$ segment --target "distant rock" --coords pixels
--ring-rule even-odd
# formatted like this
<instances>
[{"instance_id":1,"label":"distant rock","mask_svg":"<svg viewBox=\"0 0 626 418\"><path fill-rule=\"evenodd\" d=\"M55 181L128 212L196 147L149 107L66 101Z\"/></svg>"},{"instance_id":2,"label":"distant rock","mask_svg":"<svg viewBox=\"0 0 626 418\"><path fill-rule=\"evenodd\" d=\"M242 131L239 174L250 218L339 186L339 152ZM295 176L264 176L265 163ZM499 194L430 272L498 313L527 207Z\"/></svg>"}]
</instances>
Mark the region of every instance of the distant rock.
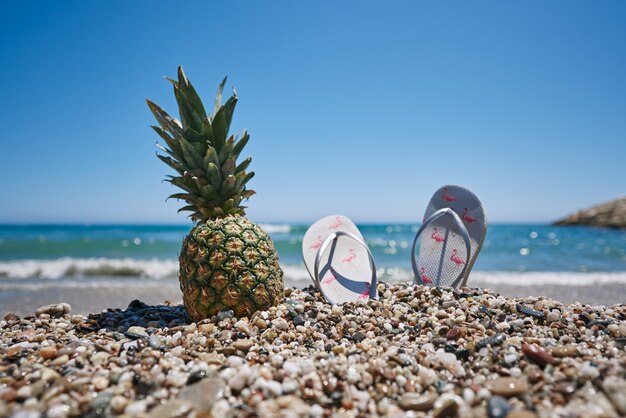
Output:
<instances>
[{"instance_id":1,"label":"distant rock","mask_svg":"<svg viewBox=\"0 0 626 418\"><path fill-rule=\"evenodd\" d=\"M610 201L575 213L555 222L554 225L578 225L593 226L611 228L626 228L626 196L622 196Z\"/></svg>"}]
</instances>

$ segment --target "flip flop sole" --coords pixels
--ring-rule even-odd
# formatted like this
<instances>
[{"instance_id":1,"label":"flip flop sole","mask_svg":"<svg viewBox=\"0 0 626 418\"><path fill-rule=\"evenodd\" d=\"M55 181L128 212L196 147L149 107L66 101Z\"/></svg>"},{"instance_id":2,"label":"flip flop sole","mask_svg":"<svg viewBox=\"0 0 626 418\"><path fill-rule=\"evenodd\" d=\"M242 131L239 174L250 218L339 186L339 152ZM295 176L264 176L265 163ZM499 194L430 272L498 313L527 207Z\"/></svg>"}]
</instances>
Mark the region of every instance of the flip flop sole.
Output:
<instances>
[{"instance_id":1,"label":"flip flop sole","mask_svg":"<svg viewBox=\"0 0 626 418\"><path fill-rule=\"evenodd\" d=\"M371 256L360 232L354 223L345 216L333 215L321 219L312 225L305 234L302 246L304 263L316 286L331 303L342 303L352 301L367 301L371 295L375 295L375 285L372 292L372 279L375 275L375 268ZM315 261L321 250L318 268L318 278L315 274Z\"/></svg>"},{"instance_id":2,"label":"flip flop sole","mask_svg":"<svg viewBox=\"0 0 626 418\"><path fill-rule=\"evenodd\" d=\"M458 215L469 235L470 251L470 257L463 257L458 241L454 236L453 246L448 245L444 254L439 258L445 260L445 266L441 265L435 268L444 268L453 270L464 265L460 262L466 262L466 269L460 284L464 285L479 253L486 235L487 227L486 215L482 204L475 194L463 187L454 185L446 185L436 191L430 201L425 212L424 220L428 219L433 213L444 208L450 208ZM427 257L428 252L424 252L424 258L422 258L422 250L433 251L432 244L427 238L434 236L438 240L445 239L447 234L454 234L458 237L460 231L451 224L438 222L450 222L450 217L444 217L425 228L420 239L420 255L417 262L419 273L420 265L432 266L432 260L429 264ZM424 267L426 275L430 274L436 276L442 274L439 270L435 270ZM456 257L447 249L457 249ZM431 246L423 244L428 242ZM457 261L452 260L453 256Z\"/></svg>"},{"instance_id":3,"label":"flip flop sole","mask_svg":"<svg viewBox=\"0 0 626 418\"><path fill-rule=\"evenodd\" d=\"M461 220L451 209L445 208L436 212L427 219L416 236L412 251L415 252L415 248L419 248L419 253L416 261L414 254L412 261L417 283L433 286L457 286L462 282L464 274L467 268L467 261L469 254L469 237Z\"/></svg>"}]
</instances>

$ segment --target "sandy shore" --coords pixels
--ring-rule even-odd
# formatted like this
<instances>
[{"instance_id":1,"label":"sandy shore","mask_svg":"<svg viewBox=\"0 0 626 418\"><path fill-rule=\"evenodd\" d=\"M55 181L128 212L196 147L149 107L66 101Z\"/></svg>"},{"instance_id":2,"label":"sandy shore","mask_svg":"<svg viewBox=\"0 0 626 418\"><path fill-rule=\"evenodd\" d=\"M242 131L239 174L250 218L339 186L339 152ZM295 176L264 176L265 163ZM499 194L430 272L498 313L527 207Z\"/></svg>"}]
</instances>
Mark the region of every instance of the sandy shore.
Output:
<instances>
[{"instance_id":1,"label":"sandy shore","mask_svg":"<svg viewBox=\"0 0 626 418\"><path fill-rule=\"evenodd\" d=\"M53 282L29 286L16 282L12 284L0 283L0 313L12 312L22 316L30 314L39 306L66 301L72 306L74 312L85 314L109 308L125 308L132 299L139 299L149 304L158 304L168 301L175 303L182 300L178 283L175 279L153 280L119 278L112 282L107 282L106 286L95 284L88 285L77 282L68 283L60 282ZM488 288L507 297L537 297L542 296L565 303L578 302L591 305L613 305L626 303L626 286L622 283L607 283L600 285L578 286L552 285L535 285L531 286L485 283L474 281L472 287ZM287 282L286 286L300 288L307 286L300 282Z\"/></svg>"},{"instance_id":2,"label":"sandy shore","mask_svg":"<svg viewBox=\"0 0 626 418\"><path fill-rule=\"evenodd\" d=\"M39 309L34 317L4 316L0 321L0 416L31 417L113 416L146 417L362 417L366 416L413 417L617 417L626 415L626 306L598 307L578 304L567 305L545 298L505 298L487 290L465 288L460 291L382 283L377 287L381 298L364 304L327 305L318 292L287 289L284 303L246 318L235 318L231 310L197 323L190 323L182 306L154 306L136 300L122 309L87 315L79 315L65 303ZM146 287L130 288L119 285L102 294L128 300ZM96 289L83 289L78 293L57 293L65 299L75 295L101 304L106 298L95 298ZM159 298L175 290L175 285L150 295Z\"/></svg>"}]
</instances>

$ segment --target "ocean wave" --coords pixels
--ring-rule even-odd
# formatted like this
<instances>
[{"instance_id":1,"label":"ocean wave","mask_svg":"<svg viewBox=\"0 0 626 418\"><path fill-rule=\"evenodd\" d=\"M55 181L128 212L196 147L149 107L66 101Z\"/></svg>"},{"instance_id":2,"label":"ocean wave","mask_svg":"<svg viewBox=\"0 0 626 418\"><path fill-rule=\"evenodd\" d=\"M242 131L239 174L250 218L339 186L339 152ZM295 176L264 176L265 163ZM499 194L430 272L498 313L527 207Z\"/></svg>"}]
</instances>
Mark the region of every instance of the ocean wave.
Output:
<instances>
[{"instance_id":1,"label":"ocean wave","mask_svg":"<svg viewBox=\"0 0 626 418\"><path fill-rule=\"evenodd\" d=\"M599 285L613 283L626 284L626 272L539 272L473 271L469 278L467 286L489 287L490 285L501 284L516 286L558 285L579 286ZM377 268L377 275L379 280L390 282L408 281L414 279L411 269L395 268ZM285 281L299 285L306 281L311 282L311 277L304 266L292 265L282 266Z\"/></svg>"},{"instance_id":2,"label":"ocean wave","mask_svg":"<svg viewBox=\"0 0 626 418\"><path fill-rule=\"evenodd\" d=\"M57 279L65 277L83 277L106 276L135 277L145 277L159 279L170 277L176 277L178 269L178 260L148 259L144 260L129 258L120 259L102 258L77 258L65 257L52 260L20 260L0 262L0 277L17 278L34 278Z\"/></svg>"},{"instance_id":3,"label":"ocean wave","mask_svg":"<svg viewBox=\"0 0 626 418\"><path fill-rule=\"evenodd\" d=\"M50 279L92 277L137 277L155 279L177 278L178 261L174 259L94 258L79 258L65 257L52 260L31 259L6 261L0 262L0 278L25 279L29 278ZM502 284L516 286L564 285L575 286L601 285L607 283L626 283L626 272L539 272L473 271L467 284L471 286L488 287L492 285ZM282 264L286 285L295 286L303 286L312 283L310 275L303 264ZM379 280L390 282L407 281L412 280L413 274L409 268L377 268L377 273Z\"/></svg>"},{"instance_id":4,"label":"ocean wave","mask_svg":"<svg viewBox=\"0 0 626 418\"><path fill-rule=\"evenodd\" d=\"M277 233L287 233L291 232L292 228L292 225L288 224L267 224L263 223L258 225L268 234Z\"/></svg>"}]
</instances>

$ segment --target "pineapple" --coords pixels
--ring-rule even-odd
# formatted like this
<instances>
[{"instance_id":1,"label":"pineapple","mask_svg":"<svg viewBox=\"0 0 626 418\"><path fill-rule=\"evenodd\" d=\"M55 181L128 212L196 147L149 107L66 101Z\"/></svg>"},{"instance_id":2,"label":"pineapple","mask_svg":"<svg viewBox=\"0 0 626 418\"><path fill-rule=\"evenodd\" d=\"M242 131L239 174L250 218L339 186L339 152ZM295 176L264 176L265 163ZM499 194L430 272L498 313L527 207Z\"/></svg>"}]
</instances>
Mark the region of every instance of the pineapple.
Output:
<instances>
[{"instance_id":1,"label":"pineapple","mask_svg":"<svg viewBox=\"0 0 626 418\"><path fill-rule=\"evenodd\" d=\"M236 163L239 156L250 137L245 130L240 138L228 134L237 99L236 92L222 105L222 93L226 77L219 86L212 115L208 116L200 99L181 67L178 67L178 80L168 79L173 85L181 121L173 118L151 101L146 100L159 125L152 127L165 143L165 147L156 144L166 155L156 155L177 172L176 176L168 176L167 181L183 190L169 197L184 200L187 204L178 211L191 211L190 218L196 224L183 241L179 261L179 280L185 306L191 318L196 321L212 316L225 309L232 309L238 317L249 316L257 310L266 309L282 301L284 290L281 270L273 241L260 227L244 217L245 213L242 203L256 192L246 188L247 182L254 176L254 172L246 172L252 158Z\"/></svg>"}]
</instances>

